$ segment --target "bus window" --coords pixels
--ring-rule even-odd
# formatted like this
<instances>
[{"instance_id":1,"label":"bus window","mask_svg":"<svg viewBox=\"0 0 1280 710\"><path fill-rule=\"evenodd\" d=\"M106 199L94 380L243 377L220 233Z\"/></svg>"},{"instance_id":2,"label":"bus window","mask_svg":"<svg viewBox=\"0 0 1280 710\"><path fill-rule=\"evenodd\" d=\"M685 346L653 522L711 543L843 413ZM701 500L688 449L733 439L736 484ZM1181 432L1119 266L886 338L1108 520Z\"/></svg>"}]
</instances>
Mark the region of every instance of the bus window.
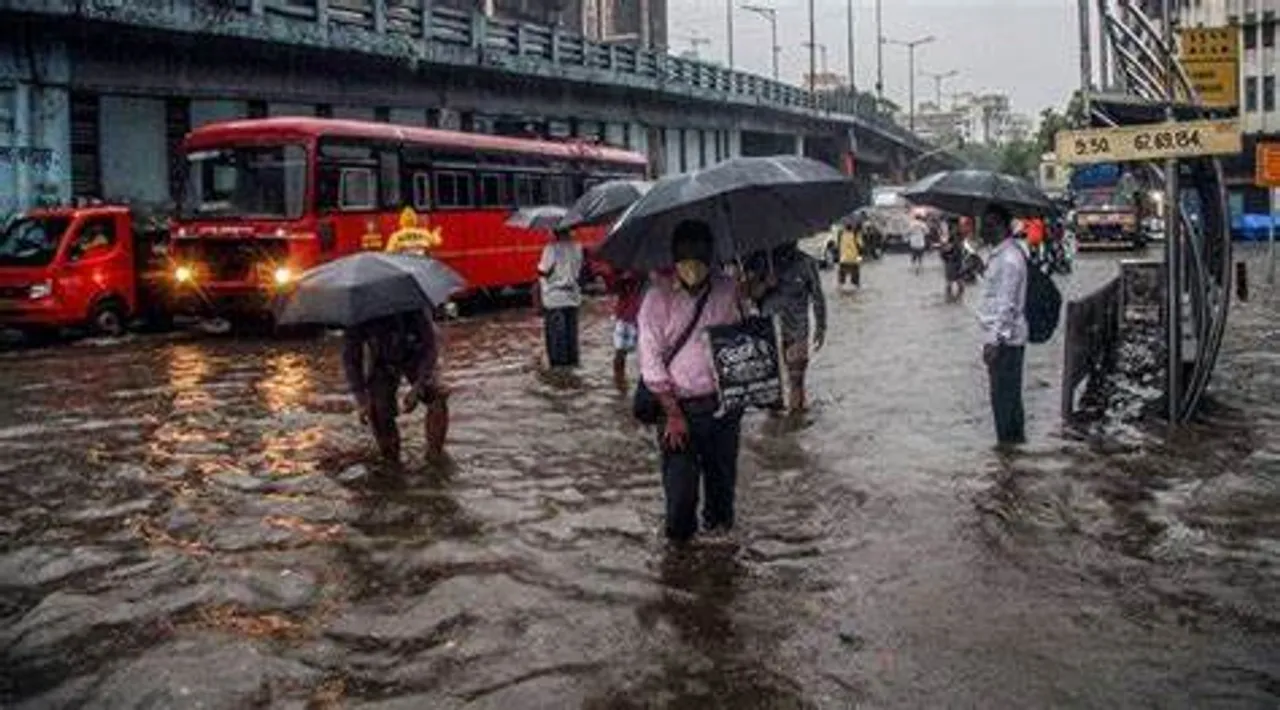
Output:
<instances>
[{"instance_id":1,"label":"bus window","mask_svg":"<svg viewBox=\"0 0 1280 710\"><path fill-rule=\"evenodd\" d=\"M469 207L473 205L472 176L468 173L453 171L436 171L435 176L435 205L440 208L450 208Z\"/></svg>"},{"instance_id":2,"label":"bus window","mask_svg":"<svg viewBox=\"0 0 1280 710\"><path fill-rule=\"evenodd\" d=\"M379 168L380 206L387 209L399 209L402 205L400 177L400 158L397 152L390 150L379 151Z\"/></svg>"},{"instance_id":3,"label":"bus window","mask_svg":"<svg viewBox=\"0 0 1280 710\"><path fill-rule=\"evenodd\" d=\"M547 199L549 204L568 207L574 200L570 193L569 180L567 176L558 175L547 178Z\"/></svg>"},{"instance_id":4,"label":"bus window","mask_svg":"<svg viewBox=\"0 0 1280 710\"><path fill-rule=\"evenodd\" d=\"M413 177L412 192L413 206L416 210L425 211L430 209L432 204L431 200L430 177L427 172L414 172Z\"/></svg>"},{"instance_id":5,"label":"bus window","mask_svg":"<svg viewBox=\"0 0 1280 710\"><path fill-rule=\"evenodd\" d=\"M373 171L367 168L342 168L340 172L339 193L339 209L347 211L373 210L376 206L376 181Z\"/></svg>"},{"instance_id":6,"label":"bus window","mask_svg":"<svg viewBox=\"0 0 1280 710\"><path fill-rule=\"evenodd\" d=\"M507 193L505 176L497 173L482 173L479 179L480 190L479 195L479 207L507 207Z\"/></svg>"},{"instance_id":7,"label":"bus window","mask_svg":"<svg viewBox=\"0 0 1280 710\"><path fill-rule=\"evenodd\" d=\"M519 207L536 206L546 204L546 194L545 175L517 174L515 180L516 203Z\"/></svg>"}]
</instances>

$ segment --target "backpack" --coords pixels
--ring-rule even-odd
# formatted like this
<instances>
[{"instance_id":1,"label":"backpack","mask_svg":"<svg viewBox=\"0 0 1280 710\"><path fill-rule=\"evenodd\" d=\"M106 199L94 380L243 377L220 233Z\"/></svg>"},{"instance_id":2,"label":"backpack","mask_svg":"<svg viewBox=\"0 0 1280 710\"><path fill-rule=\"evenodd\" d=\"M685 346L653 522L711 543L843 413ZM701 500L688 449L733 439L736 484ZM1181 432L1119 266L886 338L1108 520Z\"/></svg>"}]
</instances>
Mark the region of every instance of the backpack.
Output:
<instances>
[{"instance_id":1,"label":"backpack","mask_svg":"<svg viewBox=\"0 0 1280 710\"><path fill-rule=\"evenodd\" d=\"M1063 301L1061 292L1051 278L1032 259L1027 259L1027 276L1025 306L1025 315L1028 326L1028 341L1033 344L1042 344L1049 341L1058 327Z\"/></svg>"}]
</instances>

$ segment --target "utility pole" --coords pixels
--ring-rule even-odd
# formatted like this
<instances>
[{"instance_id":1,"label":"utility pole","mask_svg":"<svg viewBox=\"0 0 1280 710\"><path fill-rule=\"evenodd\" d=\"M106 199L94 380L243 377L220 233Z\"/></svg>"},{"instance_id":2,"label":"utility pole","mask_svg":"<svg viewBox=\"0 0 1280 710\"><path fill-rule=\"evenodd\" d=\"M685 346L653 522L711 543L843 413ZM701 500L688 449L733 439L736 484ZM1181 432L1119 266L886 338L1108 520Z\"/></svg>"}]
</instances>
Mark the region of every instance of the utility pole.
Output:
<instances>
[{"instance_id":1,"label":"utility pole","mask_svg":"<svg viewBox=\"0 0 1280 710\"><path fill-rule=\"evenodd\" d=\"M1089 0L1077 0L1078 4L1079 55L1080 63L1080 89L1082 98L1084 114L1087 118L1086 125L1090 124L1092 115L1089 99L1092 87L1091 33L1090 24L1090 11Z\"/></svg>"},{"instance_id":2,"label":"utility pole","mask_svg":"<svg viewBox=\"0 0 1280 710\"><path fill-rule=\"evenodd\" d=\"M882 43L906 47L908 51L909 69L909 129L914 133L915 103L915 51L917 47L936 41L936 37L932 35L913 40L905 41L882 38Z\"/></svg>"},{"instance_id":3,"label":"utility pole","mask_svg":"<svg viewBox=\"0 0 1280 710\"><path fill-rule=\"evenodd\" d=\"M884 81L883 50L885 39L883 32L882 0L876 0L875 11L876 34L877 38L876 48L877 76L875 89L877 94L878 103L882 103L884 98ZM1080 0L1084 2L1088 0Z\"/></svg>"},{"instance_id":4,"label":"utility pole","mask_svg":"<svg viewBox=\"0 0 1280 710\"><path fill-rule=\"evenodd\" d=\"M760 16L769 22L771 27L772 68L774 81L779 81L779 56L782 48L778 45L777 26L777 13L775 8L756 5L743 5L742 9L752 12Z\"/></svg>"},{"instance_id":5,"label":"utility pole","mask_svg":"<svg viewBox=\"0 0 1280 710\"><path fill-rule=\"evenodd\" d=\"M957 69L942 73L926 72L921 72L922 75L932 78L935 83L935 99L938 110L942 111L942 85L945 80L953 78L959 75Z\"/></svg>"},{"instance_id":6,"label":"utility pole","mask_svg":"<svg viewBox=\"0 0 1280 710\"><path fill-rule=\"evenodd\" d=\"M847 47L848 79L851 92L855 92L857 83L855 77L855 48L854 31L855 27L854 16L854 5L853 0L847 0Z\"/></svg>"},{"instance_id":7,"label":"utility pole","mask_svg":"<svg viewBox=\"0 0 1280 710\"><path fill-rule=\"evenodd\" d=\"M727 47L727 57L728 67L731 72L734 68L734 24L733 20L734 10L734 0L726 0Z\"/></svg>"},{"instance_id":8,"label":"utility pole","mask_svg":"<svg viewBox=\"0 0 1280 710\"><path fill-rule=\"evenodd\" d=\"M1179 222L1180 198L1178 173L1179 165L1176 159L1165 160L1165 268L1166 272L1167 368L1166 393L1169 425L1171 430L1177 428L1181 419L1182 389L1181 375L1182 361L1181 307L1182 297L1182 256L1181 231ZM1176 101L1176 60L1173 54L1175 43L1171 0L1162 0L1165 60L1166 121L1175 121L1174 105Z\"/></svg>"}]
</instances>

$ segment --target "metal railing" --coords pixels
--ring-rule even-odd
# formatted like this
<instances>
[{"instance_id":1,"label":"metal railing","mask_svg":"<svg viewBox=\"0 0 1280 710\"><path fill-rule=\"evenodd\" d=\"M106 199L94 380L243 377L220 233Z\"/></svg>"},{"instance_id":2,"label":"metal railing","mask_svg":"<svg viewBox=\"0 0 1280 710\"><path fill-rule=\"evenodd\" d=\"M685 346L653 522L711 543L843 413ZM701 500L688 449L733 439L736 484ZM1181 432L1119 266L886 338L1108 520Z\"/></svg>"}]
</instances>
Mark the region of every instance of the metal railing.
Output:
<instances>
[{"instance_id":1,"label":"metal railing","mask_svg":"<svg viewBox=\"0 0 1280 710\"><path fill-rule=\"evenodd\" d=\"M1064 423L1072 424L1080 412L1080 391L1082 383L1094 388L1099 380L1114 371L1120 335L1121 309L1121 279L1117 277L1085 297L1067 303L1064 339L1064 357L1061 392L1061 415Z\"/></svg>"},{"instance_id":2,"label":"metal railing","mask_svg":"<svg viewBox=\"0 0 1280 710\"><path fill-rule=\"evenodd\" d=\"M231 0L235 10L254 16L291 19L316 24L327 30L360 30L434 44L475 49L484 64L519 71L530 63L582 67L615 76L613 83L635 84L637 80L670 91L814 113L863 125L909 148L927 152L935 148L881 113L870 98L845 94L812 93L797 86L695 60L674 57L660 51L594 42L560 28L491 18L483 14L435 5L431 0Z\"/></svg>"}]
</instances>

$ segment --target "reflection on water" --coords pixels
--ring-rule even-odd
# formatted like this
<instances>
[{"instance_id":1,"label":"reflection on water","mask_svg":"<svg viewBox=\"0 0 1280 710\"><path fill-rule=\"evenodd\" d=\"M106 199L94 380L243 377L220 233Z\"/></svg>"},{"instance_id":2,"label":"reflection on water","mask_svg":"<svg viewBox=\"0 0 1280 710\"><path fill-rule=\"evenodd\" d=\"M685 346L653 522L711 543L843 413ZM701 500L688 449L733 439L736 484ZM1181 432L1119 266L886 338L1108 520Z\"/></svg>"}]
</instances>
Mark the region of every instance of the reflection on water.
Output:
<instances>
[{"instance_id":1,"label":"reflection on water","mask_svg":"<svg viewBox=\"0 0 1280 710\"><path fill-rule=\"evenodd\" d=\"M188 707L196 696L217 707L532 708L706 708L1274 706L1277 692L1277 494L1271 482L1280 454L1280 373L1265 298L1233 315L1239 328L1219 383L1223 404L1184 449L1106 453L1056 435L1058 347L1032 349L1027 374L1032 448L1015 457L996 457L970 314L943 301L940 269L917 277L895 257L866 266L862 293L832 302L829 344L814 360L812 413L802 421L754 416L746 420L740 478L740 544L669 552L658 538L661 503L652 433L629 421L629 404L611 385L611 330L604 303L583 316L583 369L566 374L541 368L541 323L527 311L510 311L448 325L445 381L454 389L450 459L424 464L421 411L402 419L407 461L402 471L380 466L345 394L335 337L283 343L186 335L0 355L0 650L0 702L21 707ZM1078 292L1111 273L1106 263L1085 261L1069 289Z\"/></svg>"}]
</instances>

